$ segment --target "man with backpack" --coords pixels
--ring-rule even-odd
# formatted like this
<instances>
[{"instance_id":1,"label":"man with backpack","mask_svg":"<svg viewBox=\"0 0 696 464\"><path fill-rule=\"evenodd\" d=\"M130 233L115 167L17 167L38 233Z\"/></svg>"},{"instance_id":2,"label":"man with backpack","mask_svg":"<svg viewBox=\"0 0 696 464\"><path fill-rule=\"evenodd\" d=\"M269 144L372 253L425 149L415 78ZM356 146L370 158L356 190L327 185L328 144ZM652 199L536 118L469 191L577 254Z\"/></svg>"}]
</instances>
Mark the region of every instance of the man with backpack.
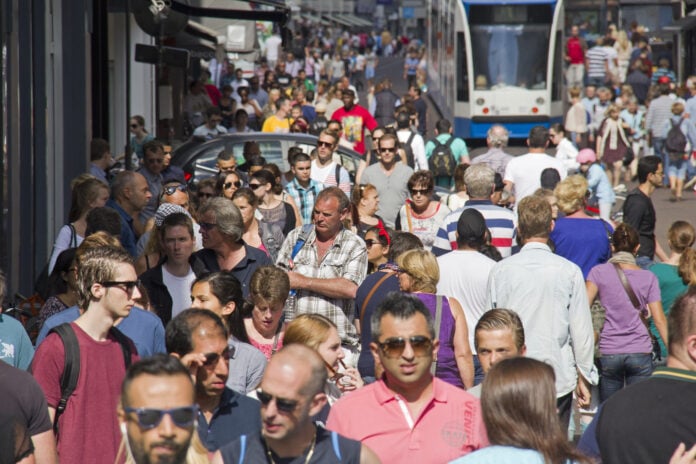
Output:
<instances>
[{"instance_id":1,"label":"man with backpack","mask_svg":"<svg viewBox=\"0 0 696 464\"><path fill-rule=\"evenodd\" d=\"M85 311L75 322L57 327L37 349L31 369L34 376L46 396L48 410L56 431L58 453L61 461L67 463L115 462L121 438L115 407L119 399L119 390L127 369L138 357L134 343L113 326L117 321L129 314L140 295L137 277L131 256L123 249L105 246L87 249L77 260L78 305Z\"/></svg>"},{"instance_id":2,"label":"man with backpack","mask_svg":"<svg viewBox=\"0 0 696 464\"><path fill-rule=\"evenodd\" d=\"M442 187L451 188L455 169L458 164L470 163L470 161L466 144L462 139L455 137L452 133L452 124L446 119L442 119L437 122L435 127L436 137L428 142L425 146L425 155L428 161L428 166L435 177L435 184Z\"/></svg>"},{"instance_id":3,"label":"man with backpack","mask_svg":"<svg viewBox=\"0 0 696 464\"><path fill-rule=\"evenodd\" d=\"M429 169L425 154L424 141L422 136L410 128L410 115L404 111L399 111L396 116L396 132L398 139L406 153L406 159L408 166L416 171Z\"/></svg>"}]
</instances>

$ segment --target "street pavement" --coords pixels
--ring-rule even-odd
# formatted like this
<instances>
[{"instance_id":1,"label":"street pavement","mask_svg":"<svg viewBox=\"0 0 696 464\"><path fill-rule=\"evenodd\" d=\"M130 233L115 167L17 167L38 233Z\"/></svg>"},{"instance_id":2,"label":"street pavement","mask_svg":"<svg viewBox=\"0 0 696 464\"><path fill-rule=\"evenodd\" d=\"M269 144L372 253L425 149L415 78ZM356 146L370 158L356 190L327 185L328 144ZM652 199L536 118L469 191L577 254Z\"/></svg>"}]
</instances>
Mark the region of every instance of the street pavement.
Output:
<instances>
[{"instance_id":1,"label":"street pavement","mask_svg":"<svg viewBox=\"0 0 696 464\"><path fill-rule=\"evenodd\" d=\"M668 253L667 231L672 223L677 220L685 220L694 224L693 215L696 208L696 193L690 189L684 192L684 201L676 203L670 202L670 192L668 188L661 188L656 190L652 197L657 216L656 235L663 249ZM380 78L387 77L393 82L393 91L399 95L407 94L407 85L403 77L403 57L380 57L376 72L375 82L379 82ZM428 106L427 122L428 130L428 138L434 137L433 129L439 117L437 109L425 93L424 98ZM517 142L506 151L515 156L526 153L523 143ZM486 147L470 147L470 156L474 157L486 151ZM365 92L360 93L360 104L366 104ZM636 183L627 185L628 190L635 188ZM553 155L553 149L548 152Z\"/></svg>"}]
</instances>

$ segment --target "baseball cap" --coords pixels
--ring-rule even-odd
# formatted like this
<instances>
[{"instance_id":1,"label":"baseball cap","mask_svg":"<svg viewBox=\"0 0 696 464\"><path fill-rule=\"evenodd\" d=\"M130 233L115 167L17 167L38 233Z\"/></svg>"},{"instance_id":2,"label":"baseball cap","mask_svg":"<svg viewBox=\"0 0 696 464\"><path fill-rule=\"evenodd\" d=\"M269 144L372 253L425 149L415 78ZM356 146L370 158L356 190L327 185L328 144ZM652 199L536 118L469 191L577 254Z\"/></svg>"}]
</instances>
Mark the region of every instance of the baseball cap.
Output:
<instances>
[{"instance_id":1,"label":"baseball cap","mask_svg":"<svg viewBox=\"0 0 696 464\"><path fill-rule=\"evenodd\" d=\"M658 84L669 84L671 83L671 79L667 76L660 76L658 79Z\"/></svg>"},{"instance_id":2,"label":"baseball cap","mask_svg":"<svg viewBox=\"0 0 696 464\"><path fill-rule=\"evenodd\" d=\"M170 203L162 203L158 208L154 216L155 220L155 224L158 228L162 226L163 222L167 216L176 213L181 213L185 214L190 217L191 217L190 213L182 207L178 205Z\"/></svg>"}]
</instances>

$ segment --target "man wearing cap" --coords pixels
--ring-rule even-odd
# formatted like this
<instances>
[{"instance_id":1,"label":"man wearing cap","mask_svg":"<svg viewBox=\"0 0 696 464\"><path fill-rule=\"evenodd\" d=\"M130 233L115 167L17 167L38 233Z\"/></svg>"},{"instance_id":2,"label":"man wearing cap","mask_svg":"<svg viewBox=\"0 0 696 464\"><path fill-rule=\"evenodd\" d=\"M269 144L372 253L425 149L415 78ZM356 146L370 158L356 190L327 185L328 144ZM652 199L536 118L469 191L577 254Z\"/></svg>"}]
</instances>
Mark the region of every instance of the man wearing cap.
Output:
<instances>
[{"instance_id":1,"label":"man wearing cap","mask_svg":"<svg viewBox=\"0 0 696 464\"><path fill-rule=\"evenodd\" d=\"M191 287L196 277L196 270L199 274L204 271L202 262L197 261L193 256L195 245L193 223L189 214L178 205L168 204L162 204L155 215L157 228L153 233L158 233L164 256L156 266L148 270L139 277L147 290L151 305L162 320L165 327L170 319L191 305Z\"/></svg>"},{"instance_id":2,"label":"man wearing cap","mask_svg":"<svg viewBox=\"0 0 696 464\"><path fill-rule=\"evenodd\" d=\"M344 137L353 144L353 149L364 156L365 154L365 129L367 128L370 132L377 127L377 123L367 109L359 105L355 104L355 92L349 88L343 90L343 98L344 107L336 110L332 116L332 120L338 121L342 124Z\"/></svg>"}]
</instances>

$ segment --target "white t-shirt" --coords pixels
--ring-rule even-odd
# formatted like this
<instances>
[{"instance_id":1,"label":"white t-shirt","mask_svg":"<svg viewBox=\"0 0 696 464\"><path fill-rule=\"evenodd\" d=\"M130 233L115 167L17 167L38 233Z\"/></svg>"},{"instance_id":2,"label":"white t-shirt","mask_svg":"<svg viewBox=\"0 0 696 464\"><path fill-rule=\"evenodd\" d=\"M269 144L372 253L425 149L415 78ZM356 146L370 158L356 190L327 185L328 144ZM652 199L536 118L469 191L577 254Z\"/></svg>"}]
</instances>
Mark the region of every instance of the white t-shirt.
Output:
<instances>
[{"instance_id":1,"label":"white t-shirt","mask_svg":"<svg viewBox=\"0 0 696 464\"><path fill-rule=\"evenodd\" d=\"M277 35L273 35L267 39L266 38L265 45L265 52L267 60L272 61L277 61L279 54L279 50L282 43L281 37Z\"/></svg>"},{"instance_id":2,"label":"white t-shirt","mask_svg":"<svg viewBox=\"0 0 696 464\"><path fill-rule=\"evenodd\" d=\"M437 286L437 293L455 298L461 305L464 311L468 328L470 345L472 353L476 353L474 346L474 329L481 316L488 310L487 303L487 286L489 273L496 262L479 252L470 250L454 250L437 258L440 271L440 279Z\"/></svg>"},{"instance_id":3,"label":"white t-shirt","mask_svg":"<svg viewBox=\"0 0 696 464\"><path fill-rule=\"evenodd\" d=\"M166 270L166 266L162 266L163 283L167 288L172 299L172 318L191 306L191 286L196 279L196 275L190 267L187 275L182 277L174 276Z\"/></svg>"},{"instance_id":4,"label":"white t-shirt","mask_svg":"<svg viewBox=\"0 0 696 464\"><path fill-rule=\"evenodd\" d=\"M516 206L524 198L534 193L537 189L541 187L541 174L544 169L549 168L555 168L559 173L562 180L567 176L567 170L563 163L559 160L548 155L540 153L529 153L510 160L506 167L504 181L511 181L514 185L514 191Z\"/></svg>"}]
</instances>

